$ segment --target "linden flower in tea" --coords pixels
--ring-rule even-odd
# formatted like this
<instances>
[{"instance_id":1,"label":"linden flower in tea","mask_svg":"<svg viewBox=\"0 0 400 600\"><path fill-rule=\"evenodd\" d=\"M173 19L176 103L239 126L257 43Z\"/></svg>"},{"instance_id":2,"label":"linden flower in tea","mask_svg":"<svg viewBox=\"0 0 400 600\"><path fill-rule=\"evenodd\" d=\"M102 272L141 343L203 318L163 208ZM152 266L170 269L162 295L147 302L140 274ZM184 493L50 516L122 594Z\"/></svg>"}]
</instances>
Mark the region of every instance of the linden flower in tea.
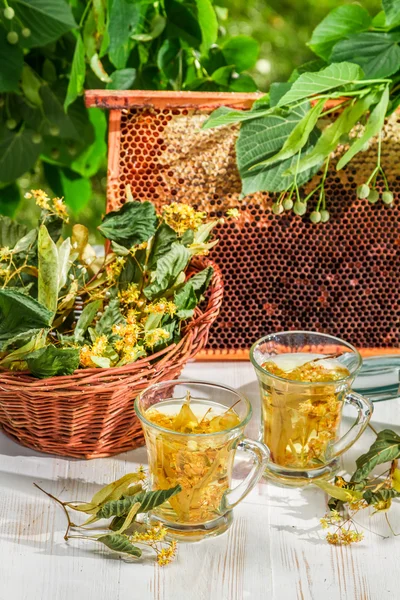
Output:
<instances>
[{"instance_id":1,"label":"linden flower in tea","mask_svg":"<svg viewBox=\"0 0 400 600\"><path fill-rule=\"evenodd\" d=\"M263 385L263 440L271 452L271 459L277 464L294 468L318 467L324 461L328 444L336 441L341 415L342 401L348 385L333 383L346 378L350 374L347 368L335 358L326 358L322 355L306 353L295 353L293 354L281 354L266 362L261 366L272 375L293 382L290 386L283 381L275 380L268 383L268 377ZM306 386L307 382L313 383L320 382L328 385ZM296 387L295 381L303 383Z\"/></svg>"},{"instance_id":2,"label":"linden flower in tea","mask_svg":"<svg viewBox=\"0 0 400 600\"><path fill-rule=\"evenodd\" d=\"M156 408L152 407L146 411L146 418L157 426L169 431L161 432L154 429L146 428L146 442L149 447L150 471L153 475L153 486L158 489L164 489L180 484L183 490L155 511L156 515L166 520L185 524L202 523L216 518L219 514L219 508L224 495L230 486L230 477L237 438L229 435L228 430L240 424L240 420L233 407L227 410L225 406L196 400L190 402L189 396L185 402L174 400L164 402ZM206 435L221 432L221 435ZM185 436L175 435L183 432ZM194 434L191 438L186 434ZM203 434L200 438L196 434Z\"/></svg>"}]
</instances>

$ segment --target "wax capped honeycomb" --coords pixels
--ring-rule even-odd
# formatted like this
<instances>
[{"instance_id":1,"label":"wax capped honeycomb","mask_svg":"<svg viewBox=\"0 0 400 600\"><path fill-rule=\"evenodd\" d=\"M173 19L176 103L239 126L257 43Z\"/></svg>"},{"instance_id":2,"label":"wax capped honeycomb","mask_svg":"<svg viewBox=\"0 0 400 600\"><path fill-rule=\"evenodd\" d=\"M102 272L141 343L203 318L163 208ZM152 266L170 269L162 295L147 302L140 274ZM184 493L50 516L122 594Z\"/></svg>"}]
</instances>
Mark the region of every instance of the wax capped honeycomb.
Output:
<instances>
[{"instance_id":1,"label":"wax capped honeycomb","mask_svg":"<svg viewBox=\"0 0 400 600\"><path fill-rule=\"evenodd\" d=\"M218 227L219 244L211 256L224 270L225 296L221 314L210 335L209 350L217 354L232 351L238 355L261 336L274 331L300 329L328 332L364 348L384 348L400 346L400 171L399 167L400 139L398 118L393 116L386 127L382 147L382 161L391 189L395 194L395 204L389 207L380 202L374 205L356 198L356 185L364 183L376 164L377 144L372 142L369 149L355 157L344 171L336 172L333 159L327 179L327 206L332 217L327 224L311 225L307 215L302 218L291 213L276 216L271 213L272 198L265 192L240 199L241 184L235 161L235 143L238 133L236 125L203 132L200 128L209 111L200 108L142 106L122 109L114 120L120 128L112 141L120 147L114 148L109 180L108 210L114 209L125 201L125 191L128 183L135 199L154 201L160 207L172 201L184 202L221 218L228 208L239 207L241 217ZM317 176L307 189L318 182Z\"/></svg>"}]
</instances>

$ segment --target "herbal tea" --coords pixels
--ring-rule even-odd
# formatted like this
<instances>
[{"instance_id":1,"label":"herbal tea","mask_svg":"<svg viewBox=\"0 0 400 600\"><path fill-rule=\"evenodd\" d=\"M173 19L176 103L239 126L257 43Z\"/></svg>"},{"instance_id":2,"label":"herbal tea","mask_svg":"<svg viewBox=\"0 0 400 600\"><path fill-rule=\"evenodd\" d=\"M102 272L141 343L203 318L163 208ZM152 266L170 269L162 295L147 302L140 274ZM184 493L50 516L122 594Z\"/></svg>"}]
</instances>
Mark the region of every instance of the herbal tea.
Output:
<instances>
[{"instance_id":1,"label":"herbal tea","mask_svg":"<svg viewBox=\"0 0 400 600\"><path fill-rule=\"evenodd\" d=\"M224 495L230 487L231 473L237 439L237 435L229 436L228 430L240 424L240 419L234 409L209 401L187 398L186 401L170 399L148 409L145 414L146 419L163 430L146 428L146 441L148 449L153 486L158 489L164 489L180 484L183 490L153 512L158 517L169 522L188 524L202 523L213 520L220 515L219 508Z\"/></svg>"},{"instance_id":2,"label":"herbal tea","mask_svg":"<svg viewBox=\"0 0 400 600\"><path fill-rule=\"evenodd\" d=\"M276 378L283 378L270 380L267 375L261 384L263 392L262 407L263 429L263 441L270 448L272 462L291 468L316 468L326 461L326 452L328 445L336 440L341 417L341 412L344 396L348 389L347 382L342 385L335 383L350 376L349 370L336 358L325 357L321 354L299 352L277 355L262 364L263 369ZM326 385L311 385L316 383L326 383Z\"/></svg>"}]
</instances>

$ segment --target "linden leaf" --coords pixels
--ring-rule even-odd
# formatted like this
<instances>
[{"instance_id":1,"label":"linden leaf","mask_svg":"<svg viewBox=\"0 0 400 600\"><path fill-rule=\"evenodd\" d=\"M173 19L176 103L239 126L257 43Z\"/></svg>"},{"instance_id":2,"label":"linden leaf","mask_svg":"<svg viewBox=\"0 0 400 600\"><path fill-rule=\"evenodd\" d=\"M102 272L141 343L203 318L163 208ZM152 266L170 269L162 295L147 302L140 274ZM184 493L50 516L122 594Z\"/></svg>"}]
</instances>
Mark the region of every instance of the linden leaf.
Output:
<instances>
[{"instance_id":1,"label":"linden leaf","mask_svg":"<svg viewBox=\"0 0 400 600\"><path fill-rule=\"evenodd\" d=\"M97 540L105 545L112 550L118 552L134 556L138 558L142 556L142 551L136 546L130 542L127 536L120 534L116 533L114 534L109 534L98 537Z\"/></svg>"}]
</instances>

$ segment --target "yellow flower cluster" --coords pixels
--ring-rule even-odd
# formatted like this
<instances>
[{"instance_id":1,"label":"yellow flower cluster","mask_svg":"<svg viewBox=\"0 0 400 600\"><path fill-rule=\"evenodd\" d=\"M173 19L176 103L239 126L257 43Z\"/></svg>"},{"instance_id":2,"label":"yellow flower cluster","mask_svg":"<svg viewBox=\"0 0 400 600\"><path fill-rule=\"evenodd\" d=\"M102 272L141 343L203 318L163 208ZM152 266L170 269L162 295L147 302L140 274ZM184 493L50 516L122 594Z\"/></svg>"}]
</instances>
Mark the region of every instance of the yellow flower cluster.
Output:
<instances>
[{"instance_id":1,"label":"yellow flower cluster","mask_svg":"<svg viewBox=\"0 0 400 600\"><path fill-rule=\"evenodd\" d=\"M168 313L171 317L174 315L177 309L176 305L173 302L169 301L165 298L161 298L156 302L148 304L144 309L146 313L153 314L164 314Z\"/></svg>"},{"instance_id":2,"label":"yellow flower cluster","mask_svg":"<svg viewBox=\"0 0 400 600\"><path fill-rule=\"evenodd\" d=\"M118 256L111 263L106 266L106 270L107 280L110 282L115 282L120 275L125 264L125 258Z\"/></svg>"},{"instance_id":3,"label":"yellow flower cluster","mask_svg":"<svg viewBox=\"0 0 400 600\"><path fill-rule=\"evenodd\" d=\"M175 202L164 208L162 215L165 222L180 235L189 229L195 230L202 224L206 217L206 212L196 212L193 207L185 204Z\"/></svg>"},{"instance_id":4,"label":"yellow flower cluster","mask_svg":"<svg viewBox=\"0 0 400 600\"><path fill-rule=\"evenodd\" d=\"M156 329L145 331L145 343L148 347L152 348L159 342L167 340L170 336L169 332L162 328L156 328Z\"/></svg>"},{"instance_id":5,"label":"yellow flower cluster","mask_svg":"<svg viewBox=\"0 0 400 600\"><path fill-rule=\"evenodd\" d=\"M164 548L157 552L157 561L160 566L164 566L168 564L175 558L177 549L177 545L176 541L171 541L168 548Z\"/></svg>"},{"instance_id":6,"label":"yellow flower cluster","mask_svg":"<svg viewBox=\"0 0 400 600\"><path fill-rule=\"evenodd\" d=\"M82 366L87 367L94 367L98 366L92 361L92 356L102 357L108 344L108 338L104 335L98 337L92 346L86 344L81 348L80 353L80 362Z\"/></svg>"},{"instance_id":7,"label":"yellow flower cluster","mask_svg":"<svg viewBox=\"0 0 400 600\"><path fill-rule=\"evenodd\" d=\"M129 539L133 543L143 543L151 547L156 552L157 558L157 562L160 566L164 566L170 563L175 558L177 550L177 541L165 542L167 531L161 524L157 524L143 531L138 531L132 534Z\"/></svg>"},{"instance_id":8,"label":"yellow flower cluster","mask_svg":"<svg viewBox=\"0 0 400 600\"><path fill-rule=\"evenodd\" d=\"M229 218L236 220L239 218L240 214L238 209L236 208L232 208L227 210L226 215Z\"/></svg>"},{"instance_id":9,"label":"yellow flower cluster","mask_svg":"<svg viewBox=\"0 0 400 600\"><path fill-rule=\"evenodd\" d=\"M361 532L358 532L352 529L345 529L344 527L340 527L336 532L327 534L326 538L328 542L333 545L348 545L362 541L365 535Z\"/></svg>"},{"instance_id":10,"label":"yellow flower cluster","mask_svg":"<svg viewBox=\"0 0 400 600\"><path fill-rule=\"evenodd\" d=\"M11 259L13 253L12 253L11 249L7 246L0 248L0 260L7 260Z\"/></svg>"},{"instance_id":11,"label":"yellow flower cluster","mask_svg":"<svg viewBox=\"0 0 400 600\"><path fill-rule=\"evenodd\" d=\"M140 291L138 286L134 283L130 283L127 287L119 292L119 297L121 304L126 305L136 303L140 296Z\"/></svg>"},{"instance_id":12,"label":"yellow flower cluster","mask_svg":"<svg viewBox=\"0 0 400 600\"><path fill-rule=\"evenodd\" d=\"M126 324L117 324L112 327L112 331L114 335L118 335L121 339L115 342L115 347L118 351L122 351L125 349L131 349L137 344L141 330L141 326L134 322L128 323Z\"/></svg>"},{"instance_id":13,"label":"yellow flower cluster","mask_svg":"<svg viewBox=\"0 0 400 600\"><path fill-rule=\"evenodd\" d=\"M35 199L36 205L45 210L60 217L64 222L69 223L69 218L67 212L67 210L62 198L55 197L51 201L47 194L43 190L37 189L39 190L31 190L31 192L25 194L25 198L30 199L33 197Z\"/></svg>"}]
</instances>

